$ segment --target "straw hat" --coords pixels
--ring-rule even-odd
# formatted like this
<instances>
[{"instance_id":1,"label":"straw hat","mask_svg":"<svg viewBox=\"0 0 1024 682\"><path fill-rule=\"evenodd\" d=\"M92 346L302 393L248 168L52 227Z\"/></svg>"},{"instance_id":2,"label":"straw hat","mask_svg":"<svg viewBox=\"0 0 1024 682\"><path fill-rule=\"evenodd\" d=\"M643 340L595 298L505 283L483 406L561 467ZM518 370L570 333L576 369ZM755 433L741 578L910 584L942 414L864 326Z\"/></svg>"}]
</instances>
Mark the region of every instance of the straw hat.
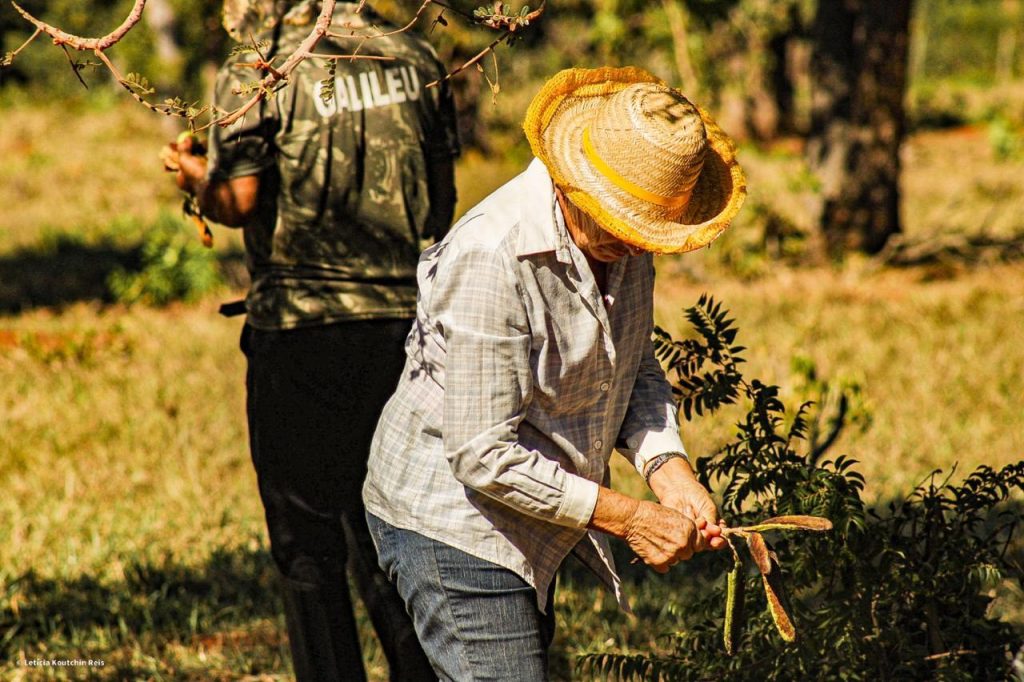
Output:
<instances>
[{"instance_id":1,"label":"straw hat","mask_svg":"<svg viewBox=\"0 0 1024 682\"><path fill-rule=\"evenodd\" d=\"M746 196L745 176L735 159L735 145L704 111L690 103L684 96L644 70L631 68L568 69L552 77L531 101L523 126L535 156L544 163L555 183L574 204L594 219L602 228L628 243L658 254L690 251L708 245L731 223Z\"/></svg>"}]
</instances>

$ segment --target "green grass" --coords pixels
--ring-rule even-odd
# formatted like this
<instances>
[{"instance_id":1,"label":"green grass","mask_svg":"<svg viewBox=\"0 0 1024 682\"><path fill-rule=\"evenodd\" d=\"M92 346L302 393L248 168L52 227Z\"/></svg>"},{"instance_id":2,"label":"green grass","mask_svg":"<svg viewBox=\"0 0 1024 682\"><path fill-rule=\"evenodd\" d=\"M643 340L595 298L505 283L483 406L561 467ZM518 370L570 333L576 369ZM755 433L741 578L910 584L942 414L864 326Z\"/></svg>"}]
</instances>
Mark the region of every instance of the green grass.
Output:
<instances>
[{"instance_id":1,"label":"green grass","mask_svg":"<svg viewBox=\"0 0 1024 682\"><path fill-rule=\"evenodd\" d=\"M160 144L173 135L156 119L128 105L68 116L50 109L22 107L1 112L0 153L7 165L0 193L0 407L0 678L193 679L275 679L289 676L287 647L246 439L242 357L236 346L241 320L218 317L217 303L240 293L239 285L194 303L157 308L98 304L97 278L123 262L161 211L177 211L178 198L155 158ZM1013 462L1024 456L1024 309L1022 264L887 271L856 260L842 269L784 267L757 254L757 222L746 217L712 250L659 260L657 321L675 334L685 331L680 311L707 290L734 312L747 353L747 375L781 384L789 406L805 398L792 359L808 358L824 378L859 382L872 425L844 433L835 450L860 459L873 501L904 494L933 469ZM910 144L905 214L908 234L920 236L991 229L1005 234L1020 229L1022 189L1005 179L1020 176L1021 160L995 161L982 132L918 136ZM626 565L637 616L625 616L578 568L565 571L558 599L555 679L569 679L574 653L598 650L650 651L664 645L658 636L674 628L675 596L700 580L698 566L681 567L666 578ZM805 220L798 159L791 152L744 150L753 197L799 224ZM522 168L473 157L460 168L461 211ZM732 416L684 425L685 442L694 454L711 453L731 435ZM107 665L86 670L20 668L19 659L99 658ZM237 268L237 236L218 230L216 251L222 262ZM385 663L367 628L366 662L375 680L386 679ZM1021 594L1009 590L997 607L1020 623ZM617 463L618 486L639 492L638 477Z\"/></svg>"}]
</instances>

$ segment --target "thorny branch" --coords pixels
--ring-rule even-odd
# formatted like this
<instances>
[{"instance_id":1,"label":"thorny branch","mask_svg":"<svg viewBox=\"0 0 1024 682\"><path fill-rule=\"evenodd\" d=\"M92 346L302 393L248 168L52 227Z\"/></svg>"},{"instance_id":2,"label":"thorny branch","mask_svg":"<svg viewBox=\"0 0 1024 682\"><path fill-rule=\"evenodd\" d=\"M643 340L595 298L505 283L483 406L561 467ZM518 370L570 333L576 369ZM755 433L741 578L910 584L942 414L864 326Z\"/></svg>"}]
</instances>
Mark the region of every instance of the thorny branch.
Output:
<instances>
[{"instance_id":1,"label":"thorny branch","mask_svg":"<svg viewBox=\"0 0 1024 682\"><path fill-rule=\"evenodd\" d=\"M427 84L431 88L448 80L478 62L519 29L543 15L547 0L543 0L535 10L506 14L503 1L479 9L472 15L454 8L440 0L424 0L410 21L405 25L392 31L363 34L333 32L329 30L337 0L322 0L320 13L312 31L285 60L281 66L276 68L264 60L260 65L267 74L255 84L253 97L240 107L219 117L213 116L207 124L193 130L197 132L216 124L225 127L237 121L268 95L287 82L289 76L300 63L307 59L381 59L373 56L357 54L367 40L390 36L410 30L432 4L474 23L503 33L477 54L442 78ZM10 65L21 51L42 34L48 35L55 45L80 51L92 51L133 98L149 109L158 113L188 117L191 128L195 116L208 109L186 109L175 104L154 105L145 99L144 95L153 93L147 86L142 87L132 73L126 78L104 52L118 43L140 21L147 0L136 0L127 17L114 31L100 38L88 38L68 33L35 17L11 0L11 4L24 19L35 26L35 31L18 49L3 56L0 67ZM322 55L312 51L323 36L361 41L350 55ZM79 72L81 66L72 59L68 58L77 77L82 80ZM366 0L360 0L356 12L362 11ZM444 23L440 14L435 23Z\"/></svg>"},{"instance_id":2,"label":"thorny branch","mask_svg":"<svg viewBox=\"0 0 1024 682\"><path fill-rule=\"evenodd\" d=\"M504 40L508 39L516 31L519 26L526 26L544 13L547 0L542 0L537 9L520 16L507 16L502 13L502 2L496 2L493 8L496 12L491 15L474 14L474 20L486 26L496 29L505 28L504 33L492 42L484 49L461 66L450 72L443 78L428 84L428 87L434 86L441 82L447 81L470 66L478 62L491 52Z\"/></svg>"},{"instance_id":3,"label":"thorny branch","mask_svg":"<svg viewBox=\"0 0 1024 682\"><path fill-rule=\"evenodd\" d=\"M473 57L457 68L442 78L428 83L426 87L433 87L441 83L449 80L469 67L477 63L482 59L511 34L511 31L507 31L493 41L485 48Z\"/></svg>"},{"instance_id":4,"label":"thorny branch","mask_svg":"<svg viewBox=\"0 0 1024 682\"><path fill-rule=\"evenodd\" d=\"M203 129L214 123L224 127L228 126L241 118L275 88L284 81L297 66L311 55L314 48L319 41L327 32L333 16L336 0L323 0L320 14L312 31L286 60L281 67L261 80L258 85L258 91L248 102L229 114L208 124Z\"/></svg>"}]
</instances>

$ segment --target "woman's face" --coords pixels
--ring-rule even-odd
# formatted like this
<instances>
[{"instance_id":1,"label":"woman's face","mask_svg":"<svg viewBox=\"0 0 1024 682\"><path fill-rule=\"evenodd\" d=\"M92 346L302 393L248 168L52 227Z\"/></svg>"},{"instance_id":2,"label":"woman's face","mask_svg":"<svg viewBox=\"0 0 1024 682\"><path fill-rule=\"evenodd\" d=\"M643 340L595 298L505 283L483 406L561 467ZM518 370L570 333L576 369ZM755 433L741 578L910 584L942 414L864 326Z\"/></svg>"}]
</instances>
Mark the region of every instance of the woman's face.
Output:
<instances>
[{"instance_id":1,"label":"woman's face","mask_svg":"<svg viewBox=\"0 0 1024 682\"><path fill-rule=\"evenodd\" d=\"M564 216L568 232L578 247L587 255L597 261L607 263L612 263L627 255L638 255L645 252L639 248L626 243L600 227L593 219L569 201L559 189L555 191Z\"/></svg>"}]
</instances>

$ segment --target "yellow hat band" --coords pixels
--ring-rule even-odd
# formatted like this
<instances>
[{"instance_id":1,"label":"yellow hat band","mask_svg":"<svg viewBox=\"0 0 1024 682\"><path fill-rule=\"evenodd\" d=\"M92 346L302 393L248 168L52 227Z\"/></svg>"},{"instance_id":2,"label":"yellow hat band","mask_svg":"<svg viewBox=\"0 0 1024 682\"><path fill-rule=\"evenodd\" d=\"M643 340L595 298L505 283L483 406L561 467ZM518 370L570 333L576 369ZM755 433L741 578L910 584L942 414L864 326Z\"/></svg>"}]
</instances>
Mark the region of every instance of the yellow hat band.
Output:
<instances>
[{"instance_id":1,"label":"yellow hat band","mask_svg":"<svg viewBox=\"0 0 1024 682\"><path fill-rule=\"evenodd\" d=\"M584 154L598 172L615 186L636 198L670 209L677 209L685 206L688 202L692 193L692 189L681 195L673 196L663 196L645 189L629 180L617 172L601 158L593 144L589 134L589 126L583 130L582 141Z\"/></svg>"}]
</instances>

